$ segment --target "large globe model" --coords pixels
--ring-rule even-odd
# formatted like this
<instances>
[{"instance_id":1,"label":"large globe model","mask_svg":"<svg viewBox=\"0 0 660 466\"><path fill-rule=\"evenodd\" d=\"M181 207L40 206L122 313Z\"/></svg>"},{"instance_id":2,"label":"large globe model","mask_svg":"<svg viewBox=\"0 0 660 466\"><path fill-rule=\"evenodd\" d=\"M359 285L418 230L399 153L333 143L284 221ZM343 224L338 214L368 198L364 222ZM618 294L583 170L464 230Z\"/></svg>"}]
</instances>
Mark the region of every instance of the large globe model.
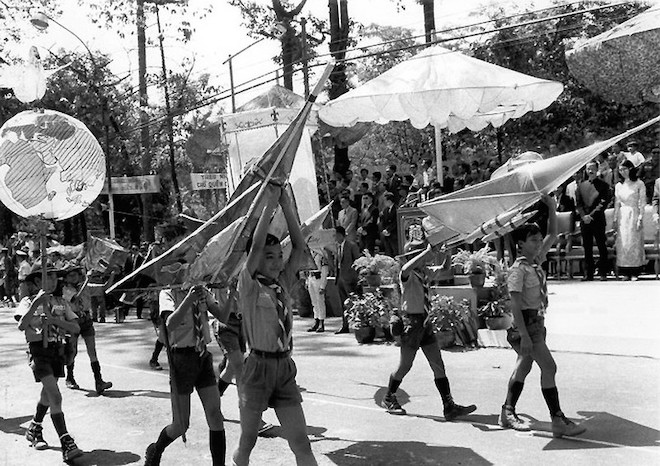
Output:
<instances>
[{"instance_id":1,"label":"large globe model","mask_svg":"<svg viewBox=\"0 0 660 466\"><path fill-rule=\"evenodd\" d=\"M0 128L0 199L10 210L23 217L38 216L55 220L63 220L84 211L96 198L102 189L105 178L105 159L102 149L95 138L83 123L65 114L50 110L28 110L15 115Z\"/></svg>"}]
</instances>

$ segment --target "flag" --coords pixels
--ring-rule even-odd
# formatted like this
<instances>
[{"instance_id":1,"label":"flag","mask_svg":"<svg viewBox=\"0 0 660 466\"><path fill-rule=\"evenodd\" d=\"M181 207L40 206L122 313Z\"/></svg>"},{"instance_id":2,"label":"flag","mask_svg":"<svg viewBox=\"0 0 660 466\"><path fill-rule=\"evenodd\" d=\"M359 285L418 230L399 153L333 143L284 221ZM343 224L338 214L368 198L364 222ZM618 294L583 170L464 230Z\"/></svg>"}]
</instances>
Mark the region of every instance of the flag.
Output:
<instances>
[{"instance_id":1,"label":"flag","mask_svg":"<svg viewBox=\"0 0 660 466\"><path fill-rule=\"evenodd\" d=\"M492 179L428 201L418 205L423 211L434 219L437 228L441 226L455 232L461 239L476 231L481 225L494 220L496 215L512 211L520 211L529 207L539 200L542 195L551 193L583 166L609 147L647 127L660 122L660 115L628 131L601 142L551 158L524 165L496 179Z\"/></svg>"},{"instance_id":2,"label":"flag","mask_svg":"<svg viewBox=\"0 0 660 466\"><path fill-rule=\"evenodd\" d=\"M201 225L194 231L164 253L146 262L140 267L108 289L108 293L127 286L133 279L140 275L148 277L160 285L175 284L183 283L185 269L190 266L208 242L236 219L246 212L253 201L259 187L256 184L249 188L240 196L232 201L219 212Z\"/></svg>"},{"instance_id":3,"label":"flag","mask_svg":"<svg viewBox=\"0 0 660 466\"><path fill-rule=\"evenodd\" d=\"M87 242L87 249L82 264L88 271L93 270L102 273L104 273L115 267L123 268L129 255L129 251L121 246L114 240L107 238L96 237L90 235Z\"/></svg>"},{"instance_id":4,"label":"flag","mask_svg":"<svg viewBox=\"0 0 660 466\"><path fill-rule=\"evenodd\" d=\"M290 171L312 106L334 66L330 63L325 69L319 81L298 114L285 131L271 146L260 159L246 174L241 180L232 196L232 199L243 191L248 183L261 184L243 223L234 231L223 234L223 241L227 244L231 244L230 251L223 257L216 261L206 259L206 254L200 254L197 260L212 264L213 271L210 270L201 275L216 277L214 283L227 284L233 277L237 276L246 258L246 245L248 240L252 235L269 197L275 195L275 185L285 185ZM186 280L186 284L193 284L192 280ZM285 187L289 190L289 195L293 196L289 187Z\"/></svg>"},{"instance_id":5,"label":"flag","mask_svg":"<svg viewBox=\"0 0 660 466\"><path fill-rule=\"evenodd\" d=\"M237 274L245 257L245 247L256 226L268 196L275 195L275 185L285 183L304 129L306 120L319 93L333 68L333 64L329 64L301 110L282 135L278 138L244 177L230 199L227 206L197 229L163 254L148 262L110 288L108 292L114 291L138 274L149 274L161 285L191 285L213 277L221 283L230 279ZM228 251L210 253L210 247L202 254L208 243L213 240L223 247L229 247ZM246 216L239 222L235 221L242 216Z\"/></svg>"}]
</instances>

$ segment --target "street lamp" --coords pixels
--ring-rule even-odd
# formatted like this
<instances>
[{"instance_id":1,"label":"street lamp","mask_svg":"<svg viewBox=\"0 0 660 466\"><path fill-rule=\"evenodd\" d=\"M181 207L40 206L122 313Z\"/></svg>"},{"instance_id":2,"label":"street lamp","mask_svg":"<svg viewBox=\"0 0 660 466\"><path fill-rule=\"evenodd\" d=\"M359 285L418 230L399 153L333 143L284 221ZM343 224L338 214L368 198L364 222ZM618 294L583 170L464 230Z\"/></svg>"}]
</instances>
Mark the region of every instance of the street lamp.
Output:
<instances>
[{"instance_id":1,"label":"street lamp","mask_svg":"<svg viewBox=\"0 0 660 466\"><path fill-rule=\"evenodd\" d=\"M113 240L116 236L115 232L114 203L112 192L112 186L109 155L109 133L107 117L108 107L108 102L106 97L92 79L90 85L101 100L101 116L104 127L105 151L106 155L105 159L109 206L109 218L110 236ZM85 47L94 68L94 72L98 71L98 66L95 57L85 42L74 32L50 16L42 12L37 12L30 19L31 24L37 29L42 31L48 28L51 21L72 35Z\"/></svg>"},{"instance_id":2,"label":"street lamp","mask_svg":"<svg viewBox=\"0 0 660 466\"><path fill-rule=\"evenodd\" d=\"M286 25L280 22L276 22L270 29L269 32L260 31L265 36L258 39L237 52L229 55L228 59L221 64L229 64L230 86L231 95L232 113L235 113L236 109L235 98L235 90L233 72L232 60L236 57L267 38L271 38L280 39L286 33L287 29Z\"/></svg>"}]
</instances>

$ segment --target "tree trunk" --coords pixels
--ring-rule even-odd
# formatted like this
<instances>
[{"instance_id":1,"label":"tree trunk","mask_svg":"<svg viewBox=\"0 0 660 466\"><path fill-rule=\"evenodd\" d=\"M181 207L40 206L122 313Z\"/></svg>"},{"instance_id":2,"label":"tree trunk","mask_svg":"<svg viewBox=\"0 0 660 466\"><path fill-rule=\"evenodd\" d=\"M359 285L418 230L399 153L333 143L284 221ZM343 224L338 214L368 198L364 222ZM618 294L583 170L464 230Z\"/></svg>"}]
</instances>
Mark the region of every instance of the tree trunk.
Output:
<instances>
[{"instance_id":1,"label":"tree trunk","mask_svg":"<svg viewBox=\"0 0 660 466\"><path fill-rule=\"evenodd\" d=\"M141 166L143 175L149 175L151 171L151 160L149 123L149 117L147 111L148 106L147 93L146 70L146 44L145 27L144 0L137 0L137 29L138 51L139 83L140 109L141 141L142 154L141 155ZM152 198L151 194L141 194L143 205L143 213L142 218L143 232L146 240L151 242L154 238L153 223L153 211Z\"/></svg>"},{"instance_id":2,"label":"tree trunk","mask_svg":"<svg viewBox=\"0 0 660 466\"><path fill-rule=\"evenodd\" d=\"M348 45L349 25L349 20L347 4L347 0L329 0L330 30L331 34L330 51L332 55L338 62L335 66L329 78L330 82L329 98L332 100L337 98L348 91L346 71L346 67L345 63L339 61L345 58L345 51ZM342 148L335 145L334 150L335 157L334 166L334 171L341 173L345 173L350 167L350 162L348 152L348 148Z\"/></svg>"}]
</instances>

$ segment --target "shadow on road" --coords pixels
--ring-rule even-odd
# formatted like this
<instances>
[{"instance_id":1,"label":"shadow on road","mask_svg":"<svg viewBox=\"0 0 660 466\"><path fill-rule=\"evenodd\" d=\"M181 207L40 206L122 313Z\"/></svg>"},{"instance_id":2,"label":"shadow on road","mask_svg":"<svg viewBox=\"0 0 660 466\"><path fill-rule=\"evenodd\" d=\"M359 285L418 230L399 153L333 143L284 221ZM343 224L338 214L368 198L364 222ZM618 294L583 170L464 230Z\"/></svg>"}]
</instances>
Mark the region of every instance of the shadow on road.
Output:
<instances>
[{"instance_id":1,"label":"shadow on road","mask_svg":"<svg viewBox=\"0 0 660 466\"><path fill-rule=\"evenodd\" d=\"M569 450L605 448L640 447L656 447L660 445L660 431L605 412L580 411L577 413L586 419L581 423L587 428L587 432L581 436L569 439L554 439L545 446L543 450ZM536 430L551 433L550 423L537 422L532 426Z\"/></svg>"},{"instance_id":2,"label":"shadow on road","mask_svg":"<svg viewBox=\"0 0 660 466\"><path fill-rule=\"evenodd\" d=\"M79 389L86 392L85 397L96 397L103 396L109 398L116 398L118 399L130 397L145 397L165 399L170 399L170 393L166 392L151 390L140 390L126 391L110 389L105 391L101 396L94 390Z\"/></svg>"},{"instance_id":3,"label":"shadow on road","mask_svg":"<svg viewBox=\"0 0 660 466\"><path fill-rule=\"evenodd\" d=\"M102 449L97 449L89 452L85 452L83 456L75 460L75 466L120 466L135 463L141 459L141 456L132 452L125 451L119 452Z\"/></svg>"},{"instance_id":4,"label":"shadow on road","mask_svg":"<svg viewBox=\"0 0 660 466\"><path fill-rule=\"evenodd\" d=\"M384 398L387 393L387 387L379 387L376 391L373 396L374 401L377 406L382 407L382 402ZM403 389L399 388L396 393L396 397L400 405L403 406L410 401L410 396Z\"/></svg>"},{"instance_id":5,"label":"shadow on road","mask_svg":"<svg viewBox=\"0 0 660 466\"><path fill-rule=\"evenodd\" d=\"M492 464L469 448L446 446L448 447L430 446L421 442L377 442L365 441L356 443L348 447L325 454L335 464L343 466L361 465L378 466L404 466L428 464L462 464L476 466L487 466Z\"/></svg>"},{"instance_id":6,"label":"shadow on road","mask_svg":"<svg viewBox=\"0 0 660 466\"><path fill-rule=\"evenodd\" d=\"M0 431L9 434L16 434L22 436L24 436L27 429L20 425L32 420L33 415L29 415L27 416L23 416L12 418L4 418L0 417Z\"/></svg>"}]
</instances>

